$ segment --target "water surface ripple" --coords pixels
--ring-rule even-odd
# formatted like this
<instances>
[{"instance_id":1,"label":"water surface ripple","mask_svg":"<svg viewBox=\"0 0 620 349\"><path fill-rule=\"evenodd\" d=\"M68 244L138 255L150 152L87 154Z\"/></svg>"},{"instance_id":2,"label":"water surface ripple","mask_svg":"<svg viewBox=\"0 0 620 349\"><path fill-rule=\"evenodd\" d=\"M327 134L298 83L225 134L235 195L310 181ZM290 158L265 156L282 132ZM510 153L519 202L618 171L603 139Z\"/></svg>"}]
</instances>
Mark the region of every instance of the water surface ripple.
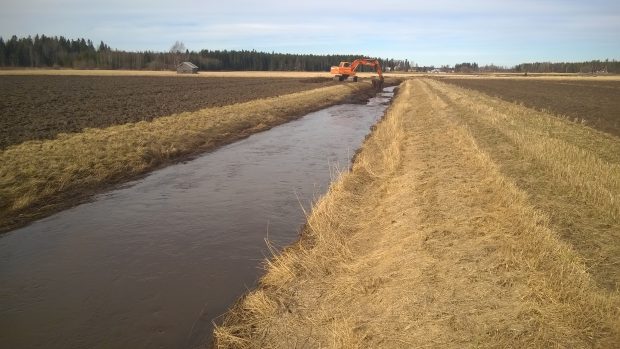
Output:
<instances>
[{"instance_id":1,"label":"water surface ripple","mask_svg":"<svg viewBox=\"0 0 620 349\"><path fill-rule=\"evenodd\" d=\"M188 162L167 167L121 189L99 195L94 200L38 221L0 237L0 346L6 348L194 348L210 340L213 319L225 312L259 278L261 261L268 253L265 242L267 236L276 246L284 246L296 240L299 228L305 221L300 203L308 207L311 201L327 190L334 167L345 168L373 124L382 116L391 95L391 87L365 105L341 105L330 107L224 147Z\"/></svg>"}]
</instances>

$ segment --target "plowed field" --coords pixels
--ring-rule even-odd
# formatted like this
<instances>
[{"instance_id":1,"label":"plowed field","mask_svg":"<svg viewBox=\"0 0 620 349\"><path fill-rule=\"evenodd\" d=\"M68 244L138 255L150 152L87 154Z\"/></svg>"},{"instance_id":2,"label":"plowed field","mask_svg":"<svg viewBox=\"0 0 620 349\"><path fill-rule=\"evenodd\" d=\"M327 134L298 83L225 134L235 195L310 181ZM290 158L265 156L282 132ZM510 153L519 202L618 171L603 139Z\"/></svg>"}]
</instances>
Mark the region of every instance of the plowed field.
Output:
<instances>
[{"instance_id":1,"label":"plowed field","mask_svg":"<svg viewBox=\"0 0 620 349\"><path fill-rule=\"evenodd\" d=\"M185 111L195 111L203 108L221 106L312 89L333 84L329 78L273 78L213 77L205 78L183 77L111 76L0 76L0 148L34 139L50 139L61 133L79 132L85 128L99 128L144 120L148 120Z\"/></svg>"}]
</instances>

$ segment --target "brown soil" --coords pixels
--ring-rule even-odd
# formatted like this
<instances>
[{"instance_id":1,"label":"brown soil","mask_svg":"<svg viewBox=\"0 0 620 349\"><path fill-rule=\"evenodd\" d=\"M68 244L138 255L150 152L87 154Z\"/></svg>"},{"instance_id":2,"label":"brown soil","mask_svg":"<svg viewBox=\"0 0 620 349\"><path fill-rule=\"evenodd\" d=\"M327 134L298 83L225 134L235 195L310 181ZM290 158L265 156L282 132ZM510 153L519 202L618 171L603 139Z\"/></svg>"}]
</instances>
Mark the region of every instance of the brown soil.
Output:
<instances>
[{"instance_id":1,"label":"brown soil","mask_svg":"<svg viewBox=\"0 0 620 349\"><path fill-rule=\"evenodd\" d=\"M227 105L302 91L335 84L328 78L248 78L238 77L232 78L216 77L204 78L182 77L110 76L0 76L0 149L29 140L38 139L52 139L60 133L68 133L79 132L86 128L100 128L156 118L186 111L195 111L200 109Z\"/></svg>"},{"instance_id":2,"label":"brown soil","mask_svg":"<svg viewBox=\"0 0 620 349\"><path fill-rule=\"evenodd\" d=\"M585 122L586 125L611 134L620 135L620 81L585 81L564 79L560 80L544 80L534 79L530 80L504 79L485 79L469 78L457 79L447 78L442 81L478 91L513 102L521 103L528 107L547 110L553 113L563 115L574 121Z\"/></svg>"}]
</instances>

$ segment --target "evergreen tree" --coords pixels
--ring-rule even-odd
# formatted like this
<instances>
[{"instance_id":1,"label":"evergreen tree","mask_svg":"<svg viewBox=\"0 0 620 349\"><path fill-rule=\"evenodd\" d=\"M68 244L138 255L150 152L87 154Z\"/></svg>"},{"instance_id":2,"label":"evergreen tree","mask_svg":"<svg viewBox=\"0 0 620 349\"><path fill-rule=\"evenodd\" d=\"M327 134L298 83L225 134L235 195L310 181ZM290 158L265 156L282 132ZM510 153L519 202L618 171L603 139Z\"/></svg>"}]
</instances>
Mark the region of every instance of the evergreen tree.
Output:
<instances>
[{"instance_id":1,"label":"evergreen tree","mask_svg":"<svg viewBox=\"0 0 620 349\"><path fill-rule=\"evenodd\" d=\"M68 39L62 36L49 37L44 35L20 38L14 35L8 41L0 37L0 67L53 67L91 69L139 69L162 70L174 68L176 61L189 60L205 71L237 70L280 71L328 71L331 66L343 61L351 61L365 55L333 55L287 54L249 50L234 51L224 50L202 50L198 52L188 50L183 46L177 50L162 52L145 51L141 52L131 52L112 49L102 41L96 47L90 39ZM604 61L597 60L586 62L541 62L520 64L511 69L489 65L480 68L476 62L455 64L455 71L507 71L539 73L620 73L620 62L608 59ZM380 59L382 67L398 71L410 71L412 63L407 60L399 60L391 58ZM420 67L416 66L417 71L431 71L435 66ZM372 68L361 66L359 71L368 71Z\"/></svg>"}]
</instances>

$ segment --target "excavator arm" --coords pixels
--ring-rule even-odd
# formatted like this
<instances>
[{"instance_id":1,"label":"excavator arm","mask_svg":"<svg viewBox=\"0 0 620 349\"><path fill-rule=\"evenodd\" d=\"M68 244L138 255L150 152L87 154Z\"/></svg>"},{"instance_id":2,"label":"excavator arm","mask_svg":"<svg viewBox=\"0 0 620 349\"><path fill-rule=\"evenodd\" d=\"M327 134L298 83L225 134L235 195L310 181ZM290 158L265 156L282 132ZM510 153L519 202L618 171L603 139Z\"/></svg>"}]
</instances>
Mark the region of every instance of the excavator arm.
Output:
<instances>
[{"instance_id":1,"label":"excavator arm","mask_svg":"<svg viewBox=\"0 0 620 349\"><path fill-rule=\"evenodd\" d=\"M374 67L380 79L381 80L385 79L383 77L381 66L378 60L361 59L357 59L351 63L351 69L354 73L360 65L364 65Z\"/></svg>"}]
</instances>

